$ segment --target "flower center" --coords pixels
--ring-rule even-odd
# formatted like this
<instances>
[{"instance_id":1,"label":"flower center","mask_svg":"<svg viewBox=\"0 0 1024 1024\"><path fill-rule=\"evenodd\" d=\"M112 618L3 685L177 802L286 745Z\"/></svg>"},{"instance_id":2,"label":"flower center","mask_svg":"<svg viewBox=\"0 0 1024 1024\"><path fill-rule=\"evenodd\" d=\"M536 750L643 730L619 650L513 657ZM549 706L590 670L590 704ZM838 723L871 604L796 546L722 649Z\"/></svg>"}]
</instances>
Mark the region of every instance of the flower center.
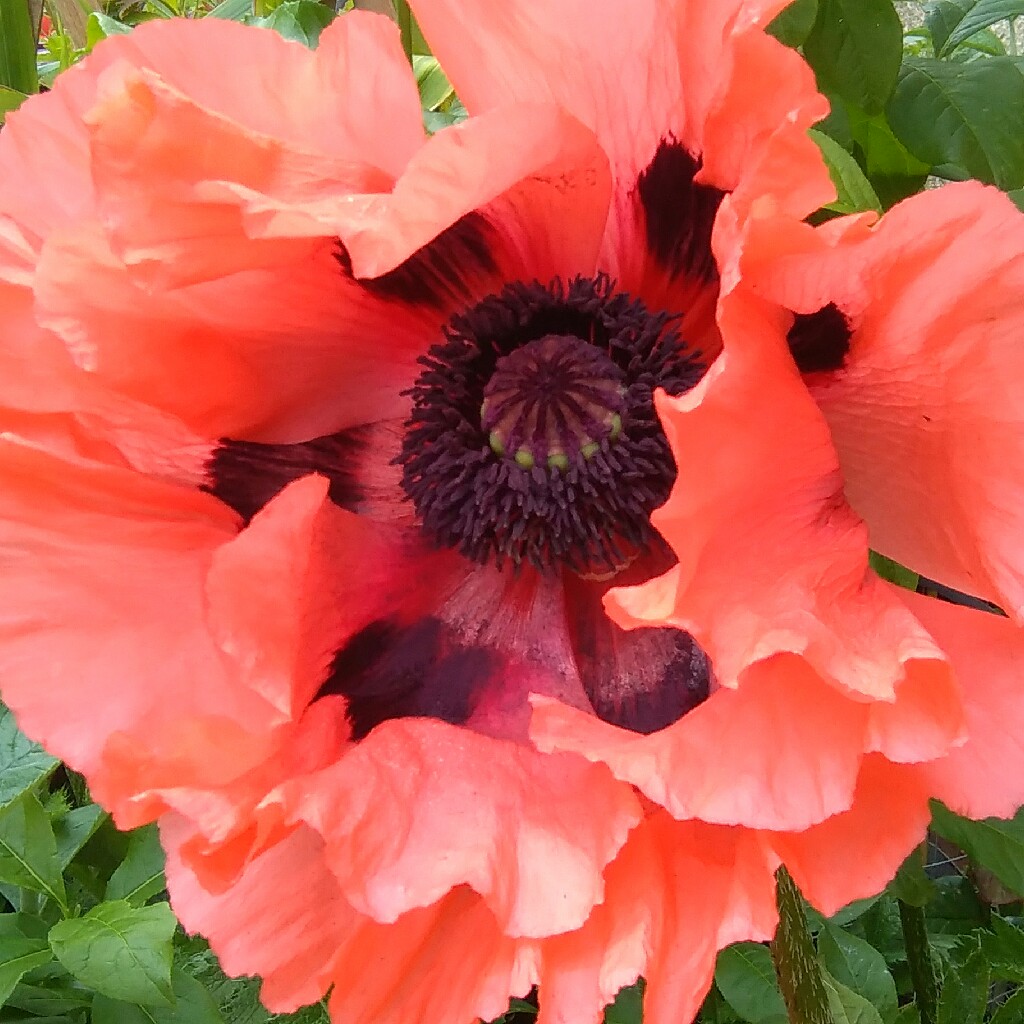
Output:
<instances>
[{"instance_id":1,"label":"flower center","mask_svg":"<svg viewBox=\"0 0 1024 1024\"><path fill-rule=\"evenodd\" d=\"M615 289L605 274L589 279L511 284L448 322L443 340L420 359L424 368L410 392L412 407L400 456L403 489L414 506L423 530L439 545L453 547L475 561L532 565L548 574L566 568L582 576L603 575L625 567L652 541L649 513L666 499L675 477L675 463L652 404L655 387L677 396L695 385L706 369L698 353L679 337L674 314L650 312L641 301Z\"/></svg>"},{"instance_id":2,"label":"flower center","mask_svg":"<svg viewBox=\"0 0 1024 1024\"><path fill-rule=\"evenodd\" d=\"M585 341L572 336L547 335L500 358L484 390L480 421L493 452L500 456L510 455L525 470L543 463L554 469L567 470L576 456L593 457L606 437L613 443L621 433L624 401L623 373L609 357Z\"/></svg>"}]
</instances>

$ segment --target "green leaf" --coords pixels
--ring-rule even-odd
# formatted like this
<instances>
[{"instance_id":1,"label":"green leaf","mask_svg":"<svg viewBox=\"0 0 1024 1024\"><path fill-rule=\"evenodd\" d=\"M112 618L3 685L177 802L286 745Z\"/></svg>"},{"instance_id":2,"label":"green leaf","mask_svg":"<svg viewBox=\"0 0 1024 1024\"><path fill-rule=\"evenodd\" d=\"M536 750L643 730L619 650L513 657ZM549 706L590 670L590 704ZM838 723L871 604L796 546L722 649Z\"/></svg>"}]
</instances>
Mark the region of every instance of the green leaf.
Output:
<instances>
[{"instance_id":1,"label":"green leaf","mask_svg":"<svg viewBox=\"0 0 1024 1024\"><path fill-rule=\"evenodd\" d=\"M1007 194L1013 203L1024 213L1024 188L1010 190Z\"/></svg>"},{"instance_id":2,"label":"green leaf","mask_svg":"<svg viewBox=\"0 0 1024 1024\"><path fill-rule=\"evenodd\" d=\"M38 91L38 76L36 68L36 36L29 9L28 0L0 0L0 85L24 94L31 94Z\"/></svg>"},{"instance_id":3,"label":"green leaf","mask_svg":"<svg viewBox=\"0 0 1024 1024\"><path fill-rule=\"evenodd\" d=\"M285 0L267 16L247 18L246 23L275 30L285 38L299 42L314 49L318 43L320 34L335 18L334 9L313 0Z\"/></svg>"},{"instance_id":4,"label":"green leaf","mask_svg":"<svg viewBox=\"0 0 1024 1024\"><path fill-rule=\"evenodd\" d=\"M106 814L100 806L90 804L85 806L71 809L52 822L56 842L58 859L62 871L66 869L76 855L106 818Z\"/></svg>"},{"instance_id":5,"label":"green leaf","mask_svg":"<svg viewBox=\"0 0 1024 1024\"><path fill-rule=\"evenodd\" d=\"M914 1003L900 1007L896 1017L895 1024L921 1024L920 1012L918 1008Z\"/></svg>"},{"instance_id":6,"label":"green leaf","mask_svg":"<svg viewBox=\"0 0 1024 1024\"><path fill-rule=\"evenodd\" d=\"M1024 14L1024 0L939 0L930 4L926 12L926 23L931 31L936 53L940 57L948 55L957 46L992 24Z\"/></svg>"},{"instance_id":7,"label":"green leaf","mask_svg":"<svg viewBox=\"0 0 1024 1024\"><path fill-rule=\"evenodd\" d=\"M27 738L18 728L13 715L6 706L0 705L0 806L8 804L26 790L52 773L60 762L48 754L37 744Z\"/></svg>"},{"instance_id":8,"label":"green leaf","mask_svg":"<svg viewBox=\"0 0 1024 1024\"><path fill-rule=\"evenodd\" d=\"M823 90L835 92L869 113L876 113L882 110L895 84L903 52L902 26L890 0L819 0L818 17L804 44L804 53L813 68Z\"/></svg>"},{"instance_id":9,"label":"green leaf","mask_svg":"<svg viewBox=\"0 0 1024 1024\"><path fill-rule=\"evenodd\" d=\"M872 569L882 578L908 590L916 590L920 578L918 573L914 572L895 561L872 550L869 554L869 562Z\"/></svg>"},{"instance_id":10,"label":"green leaf","mask_svg":"<svg viewBox=\"0 0 1024 1024\"><path fill-rule=\"evenodd\" d=\"M774 1017L786 1018L786 1009L778 984L769 948L754 942L742 942L727 947L719 955L715 971L715 981L724 998L736 1013L751 1024L761 1024Z\"/></svg>"},{"instance_id":11,"label":"green leaf","mask_svg":"<svg viewBox=\"0 0 1024 1024\"><path fill-rule=\"evenodd\" d=\"M207 16L225 20L242 21L247 17L253 15L253 0L223 0L210 10Z\"/></svg>"},{"instance_id":12,"label":"green leaf","mask_svg":"<svg viewBox=\"0 0 1024 1024\"><path fill-rule=\"evenodd\" d=\"M805 41L815 22L818 11L818 0L794 0L779 13L767 27L766 31L785 45L794 48L801 46Z\"/></svg>"},{"instance_id":13,"label":"green leaf","mask_svg":"<svg viewBox=\"0 0 1024 1024\"><path fill-rule=\"evenodd\" d=\"M415 55L412 59L412 64L420 94L421 104L424 110L437 111L454 95L454 88L449 81L436 58L431 56Z\"/></svg>"},{"instance_id":14,"label":"green leaf","mask_svg":"<svg viewBox=\"0 0 1024 1024\"><path fill-rule=\"evenodd\" d=\"M992 920L992 931L981 933L981 948L995 977L1024 985L1024 931L995 915Z\"/></svg>"},{"instance_id":15,"label":"green leaf","mask_svg":"<svg viewBox=\"0 0 1024 1024\"><path fill-rule=\"evenodd\" d=\"M844 214L868 210L876 210L881 212L881 204L873 188L854 158L837 142L827 135L813 129L808 132L821 151L837 192L837 200L827 205L827 209Z\"/></svg>"},{"instance_id":16,"label":"green leaf","mask_svg":"<svg viewBox=\"0 0 1024 1024\"><path fill-rule=\"evenodd\" d=\"M87 1009L92 1000L92 994L78 989L59 987L44 987L22 983L17 986L7 1001L8 1007L15 1007L38 1017L57 1017L67 1014L80 1021L79 1013Z\"/></svg>"},{"instance_id":17,"label":"green leaf","mask_svg":"<svg viewBox=\"0 0 1024 1024\"><path fill-rule=\"evenodd\" d=\"M36 797L30 792L25 792L17 799L0 810L0 881L9 883L42 893L52 899L61 907L66 909L66 897L53 829L49 818Z\"/></svg>"},{"instance_id":18,"label":"green leaf","mask_svg":"<svg viewBox=\"0 0 1024 1024\"><path fill-rule=\"evenodd\" d=\"M1007 820L992 818L975 821L957 815L937 801L932 801L932 827L940 834L963 849L971 859L989 869L1008 888L1017 894L1024 894L1024 808L1014 818Z\"/></svg>"},{"instance_id":19,"label":"green leaf","mask_svg":"<svg viewBox=\"0 0 1024 1024\"><path fill-rule=\"evenodd\" d=\"M92 1005L91 1024L223 1024L224 1019L216 1002L203 984L180 969L175 969L172 974L174 1003L172 1007L154 1006L141 1006L97 994Z\"/></svg>"},{"instance_id":20,"label":"green leaf","mask_svg":"<svg viewBox=\"0 0 1024 1024\"><path fill-rule=\"evenodd\" d=\"M862 996L831 977L828 971L823 971L822 975L826 990L833 1024L882 1024L882 1020L877 1009Z\"/></svg>"},{"instance_id":21,"label":"green leaf","mask_svg":"<svg viewBox=\"0 0 1024 1024\"><path fill-rule=\"evenodd\" d=\"M130 834L128 850L123 861L112 874L106 890L106 900L123 899L134 905L141 905L165 888L164 868L165 856L160 844L158 830L154 824L137 830Z\"/></svg>"},{"instance_id":22,"label":"green leaf","mask_svg":"<svg viewBox=\"0 0 1024 1024\"><path fill-rule=\"evenodd\" d=\"M991 969L980 951L971 955L959 970L951 970L946 973L937 1008L936 1024L981 1024L987 1004Z\"/></svg>"},{"instance_id":23,"label":"green leaf","mask_svg":"<svg viewBox=\"0 0 1024 1024\"><path fill-rule=\"evenodd\" d=\"M7 938L0 938L0 1006L4 1005L16 986L27 972L51 962L54 957L45 939Z\"/></svg>"},{"instance_id":24,"label":"green leaf","mask_svg":"<svg viewBox=\"0 0 1024 1024\"><path fill-rule=\"evenodd\" d=\"M81 983L110 998L148 1006L169 1005L173 999L171 985L172 939L177 923L167 903L135 908L126 901L112 901L100 904L82 918L64 920L53 926L49 936L51 947L65 969Z\"/></svg>"},{"instance_id":25,"label":"green leaf","mask_svg":"<svg viewBox=\"0 0 1024 1024\"><path fill-rule=\"evenodd\" d=\"M642 1024L643 1014L642 1008L644 987L643 982L638 982L633 985L621 989L613 1003L606 1008L604 1018L604 1024Z\"/></svg>"},{"instance_id":26,"label":"green leaf","mask_svg":"<svg viewBox=\"0 0 1024 1024\"><path fill-rule=\"evenodd\" d=\"M893 131L910 152L933 167L937 175L958 180L973 178L1008 190L1024 187L1024 76L1016 59L995 57L966 64L951 63L935 59L915 58L906 60L887 112Z\"/></svg>"},{"instance_id":27,"label":"green leaf","mask_svg":"<svg viewBox=\"0 0 1024 1024\"><path fill-rule=\"evenodd\" d=\"M1018 990L997 1009L990 1018L989 1024L1024 1024L1024 990Z\"/></svg>"},{"instance_id":28,"label":"green leaf","mask_svg":"<svg viewBox=\"0 0 1024 1024\"><path fill-rule=\"evenodd\" d=\"M0 85L0 127L5 123L6 116L15 110L28 98L27 94L21 92L6 86Z\"/></svg>"},{"instance_id":29,"label":"green leaf","mask_svg":"<svg viewBox=\"0 0 1024 1024\"><path fill-rule=\"evenodd\" d=\"M864 940L856 937L828 923L818 936L818 954L822 964L833 980L845 986L874 1006L884 1024L893 1024L898 1006L896 986L881 953Z\"/></svg>"},{"instance_id":30,"label":"green leaf","mask_svg":"<svg viewBox=\"0 0 1024 1024\"><path fill-rule=\"evenodd\" d=\"M91 11L86 24L86 52L90 52L97 43L113 35L129 34L132 30L133 26L125 24L98 11Z\"/></svg>"},{"instance_id":31,"label":"green leaf","mask_svg":"<svg viewBox=\"0 0 1024 1024\"><path fill-rule=\"evenodd\" d=\"M903 863L888 888L889 893L912 907L924 907L936 896L936 888L934 882L926 875L919 851L914 851Z\"/></svg>"}]
</instances>

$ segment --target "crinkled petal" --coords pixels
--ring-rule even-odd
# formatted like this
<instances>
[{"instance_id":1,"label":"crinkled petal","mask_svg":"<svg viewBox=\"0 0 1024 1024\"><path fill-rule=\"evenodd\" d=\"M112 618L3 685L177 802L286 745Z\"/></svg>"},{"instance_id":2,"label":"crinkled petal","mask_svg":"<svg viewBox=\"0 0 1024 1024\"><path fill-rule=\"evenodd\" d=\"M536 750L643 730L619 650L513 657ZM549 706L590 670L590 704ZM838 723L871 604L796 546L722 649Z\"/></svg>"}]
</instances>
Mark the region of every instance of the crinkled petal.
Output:
<instances>
[{"instance_id":1,"label":"crinkled petal","mask_svg":"<svg viewBox=\"0 0 1024 1024\"><path fill-rule=\"evenodd\" d=\"M872 230L857 222L824 234L806 229L792 234L783 253L772 254L771 224L759 225L758 260L747 265L748 280L763 293L795 310L810 311L832 301L845 313L853 330L843 367L814 381L813 392L829 424L846 479L849 501L870 527L873 547L934 579L1001 604L1014 616L1024 615L1024 568L1019 541L1024 494L1024 426L1016 384L1024 373L1024 358L1017 340L1022 328L1020 296L1024 283L1024 258L1018 212L999 192L971 182L928 191L896 205Z\"/></svg>"},{"instance_id":2,"label":"crinkled petal","mask_svg":"<svg viewBox=\"0 0 1024 1024\"><path fill-rule=\"evenodd\" d=\"M891 702L906 673L940 671L941 654L927 634L868 568L867 530L846 503L838 460L824 420L803 384L784 345L779 312L737 292L722 301L720 316L727 347L695 389L676 399L659 394L656 404L680 471L667 503L652 514L652 522L677 553L679 565L647 585L610 591L605 605L622 626L675 625L690 632L710 656L718 683L731 688L748 666L779 652L800 653L820 675L853 693Z\"/></svg>"},{"instance_id":3,"label":"crinkled petal","mask_svg":"<svg viewBox=\"0 0 1024 1024\"><path fill-rule=\"evenodd\" d=\"M328 860L344 892L356 908L380 920L392 921L410 909L431 904L455 886L467 883L483 896L507 935L543 936L578 927L603 895L603 869L625 842L628 832L640 819L639 805L630 789L615 781L606 769L570 755L545 756L524 745L482 736L428 718L384 722L334 766L312 779L299 781L270 799L282 801L291 819L304 821L326 838Z\"/></svg>"}]
</instances>

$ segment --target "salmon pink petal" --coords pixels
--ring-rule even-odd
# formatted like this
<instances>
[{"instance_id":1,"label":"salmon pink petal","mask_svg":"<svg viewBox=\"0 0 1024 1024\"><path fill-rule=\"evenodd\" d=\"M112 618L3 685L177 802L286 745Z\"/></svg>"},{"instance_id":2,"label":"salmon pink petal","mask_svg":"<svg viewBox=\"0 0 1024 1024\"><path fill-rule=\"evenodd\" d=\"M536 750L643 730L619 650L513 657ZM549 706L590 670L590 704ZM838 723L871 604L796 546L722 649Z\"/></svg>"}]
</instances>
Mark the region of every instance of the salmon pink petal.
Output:
<instances>
[{"instance_id":1,"label":"salmon pink petal","mask_svg":"<svg viewBox=\"0 0 1024 1024\"><path fill-rule=\"evenodd\" d=\"M727 347L698 385L681 398L658 397L656 405L679 468L668 502L652 514L652 522L676 552L680 563L664 576L640 587L612 590L605 601L610 615L623 626L675 625L690 632L710 656L717 682L732 688L749 665L780 652L800 653L821 676L852 693L892 702L898 684L909 671L931 671L925 663L942 657L931 638L868 568L867 531L845 502L839 463L824 420L804 386L779 332L780 314L758 300L736 292L721 301L720 320Z\"/></svg>"},{"instance_id":2,"label":"salmon pink petal","mask_svg":"<svg viewBox=\"0 0 1024 1024\"><path fill-rule=\"evenodd\" d=\"M896 560L946 584L997 603L1017 618L1024 614L1024 567L1019 540L1024 493L1024 423L1014 383L1024 370L1018 339L1022 327L1019 297L1024 281L1024 250L1017 230L1020 214L1002 194L973 182L927 191L894 207L871 231L862 226L819 236L805 230L782 260L748 268L751 285L792 309L816 299L815 309L832 302L847 319L850 335L841 367L810 380L840 456L850 502L870 527L873 546Z\"/></svg>"},{"instance_id":3,"label":"salmon pink petal","mask_svg":"<svg viewBox=\"0 0 1024 1024\"><path fill-rule=\"evenodd\" d=\"M876 755L865 758L852 808L802 832L765 834L765 840L787 866L803 894L815 908L828 916L854 900L875 895L891 880L911 849L924 840L930 817L927 789L915 772L919 770L893 765Z\"/></svg>"},{"instance_id":4,"label":"salmon pink petal","mask_svg":"<svg viewBox=\"0 0 1024 1024\"><path fill-rule=\"evenodd\" d=\"M168 815L161 823L161 835L168 852L167 877L175 911L186 928L208 935L224 969L231 974L260 973L264 978L262 1001L275 1012L288 1012L320 998L331 985L331 1016L358 1024L415 1024L427 1020L448 1024L498 1017L507 1007L509 994L526 996L537 975L535 946L503 936L482 900L466 888L458 889L434 906L410 912L394 924L383 925L352 910L325 862L323 843L312 831L300 827L252 862L234 887L221 895L205 891L182 864L179 851L190 835L185 820ZM453 957L461 969L451 972Z\"/></svg>"},{"instance_id":5,"label":"salmon pink petal","mask_svg":"<svg viewBox=\"0 0 1024 1024\"><path fill-rule=\"evenodd\" d=\"M432 904L455 886L467 883L483 896L506 934L540 936L577 928L603 896L603 871L641 817L638 803L630 788L615 781L606 769L570 755L546 756L518 743L494 739L428 719L406 719L382 723L335 766L311 780L298 780L271 798L282 803L291 819L304 822L325 837L328 861L346 895L357 909L381 921L393 921L412 908Z\"/></svg>"},{"instance_id":6,"label":"salmon pink petal","mask_svg":"<svg viewBox=\"0 0 1024 1024\"><path fill-rule=\"evenodd\" d=\"M669 727L646 737L602 722L593 716L543 698L535 698L531 736L541 750L568 751L608 764L616 776L631 783L678 818L699 818L705 821L756 828L801 829L850 807L864 746L867 707L849 700L817 678L802 659L780 655L751 667L738 689L719 688L709 699Z\"/></svg>"},{"instance_id":7,"label":"salmon pink petal","mask_svg":"<svg viewBox=\"0 0 1024 1024\"><path fill-rule=\"evenodd\" d=\"M962 607L900 590L898 594L948 653L963 691L968 741L942 758L916 768L927 790L957 812L973 818L1012 817L1024 800L1024 688L1020 685L1024 672L1024 633L1003 617Z\"/></svg>"},{"instance_id":8,"label":"salmon pink petal","mask_svg":"<svg viewBox=\"0 0 1024 1024\"><path fill-rule=\"evenodd\" d=\"M229 674L205 627L202 587L214 550L235 534L235 517L215 500L195 490L152 480L129 471L61 460L34 448L8 440L0 448L5 485L2 491L2 614L3 694L25 729L89 778L95 794L127 825L139 823L127 808L132 796L160 781L187 784L210 778L227 781L264 757L280 712ZM116 651L119 671L110 673L111 651Z\"/></svg>"}]
</instances>

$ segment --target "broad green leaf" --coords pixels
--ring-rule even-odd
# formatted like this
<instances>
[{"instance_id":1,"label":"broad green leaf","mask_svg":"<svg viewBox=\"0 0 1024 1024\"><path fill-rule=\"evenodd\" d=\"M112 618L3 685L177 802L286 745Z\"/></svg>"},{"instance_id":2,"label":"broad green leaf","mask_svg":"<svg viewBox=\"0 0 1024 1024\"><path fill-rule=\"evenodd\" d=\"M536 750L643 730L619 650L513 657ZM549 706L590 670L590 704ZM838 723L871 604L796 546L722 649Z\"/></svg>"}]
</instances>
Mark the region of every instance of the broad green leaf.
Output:
<instances>
[{"instance_id":1,"label":"broad green leaf","mask_svg":"<svg viewBox=\"0 0 1024 1024\"><path fill-rule=\"evenodd\" d=\"M105 819L106 815L102 808L94 804L72 809L54 820L52 824L56 842L58 859L62 871L66 869L73 859Z\"/></svg>"},{"instance_id":2,"label":"broad green leaf","mask_svg":"<svg viewBox=\"0 0 1024 1024\"><path fill-rule=\"evenodd\" d=\"M833 980L841 984L863 998L875 1008L884 1024L893 1024L898 1006L896 985L881 953L864 940L852 935L828 923L818 936L818 954L822 964Z\"/></svg>"},{"instance_id":3,"label":"broad green leaf","mask_svg":"<svg viewBox=\"0 0 1024 1024\"><path fill-rule=\"evenodd\" d=\"M968 61L978 59L981 55L998 56L1005 56L1007 52L1002 40L992 29L983 29L962 42L950 55L950 59L960 61Z\"/></svg>"},{"instance_id":4,"label":"broad green leaf","mask_svg":"<svg viewBox=\"0 0 1024 1024\"><path fill-rule=\"evenodd\" d=\"M1024 76L1016 59L995 57L966 64L951 63L935 59L913 58L905 62L887 112L893 131L910 152L933 167L937 175L958 180L973 178L1010 190L1024 186Z\"/></svg>"},{"instance_id":5,"label":"broad green leaf","mask_svg":"<svg viewBox=\"0 0 1024 1024\"><path fill-rule=\"evenodd\" d=\"M110 998L148 1006L169 1005L173 999L170 980L173 935L176 925L175 917L166 903L135 908L125 901L112 901L100 904L82 918L64 920L53 926L49 936L51 947L65 969L82 984Z\"/></svg>"},{"instance_id":6,"label":"broad green leaf","mask_svg":"<svg viewBox=\"0 0 1024 1024\"><path fill-rule=\"evenodd\" d=\"M981 1024L987 1004L991 969L980 951L971 955L959 969L947 971L939 998L936 1019L937 1024Z\"/></svg>"},{"instance_id":7,"label":"broad green leaf","mask_svg":"<svg viewBox=\"0 0 1024 1024\"><path fill-rule=\"evenodd\" d=\"M991 1016L989 1024L1024 1024L1024 990L1018 990L1005 1001Z\"/></svg>"},{"instance_id":8,"label":"broad green leaf","mask_svg":"<svg viewBox=\"0 0 1024 1024\"><path fill-rule=\"evenodd\" d=\"M90 52L97 43L111 36L116 35L129 34L132 30L133 26L125 24L98 11L92 11L89 15L86 25L86 51Z\"/></svg>"},{"instance_id":9,"label":"broad green leaf","mask_svg":"<svg viewBox=\"0 0 1024 1024\"><path fill-rule=\"evenodd\" d=\"M715 981L724 998L736 1013L751 1024L761 1024L774 1017L786 1018L786 1008L779 988L769 950L765 946L751 942L742 942L727 947L719 955L715 971Z\"/></svg>"},{"instance_id":10,"label":"broad green leaf","mask_svg":"<svg viewBox=\"0 0 1024 1024\"><path fill-rule=\"evenodd\" d=\"M986 925L989 914L987 910L980 902L973 886L968 879L955 875L935 879L936 896L925 908L929 935L932 945L937 949L951 949L967 935Z\"/></svg>"},{"instance_id":11,"label":"broad green leaf","mask_svg":"<svg viewBox=\"0 0 1024 1024\"><path fill-rule=\"evenodd\" d=\"M947 55L959 45L989 26L1001 21L1024 14L1024 0L937 0L926 9L926 21L931 31L936 53L940 57Z\"/></svg>"},{"instance_id":12,"label":"broad green leaf","mask_svg":"<svg viewBox=\"0 0 1024 1024\"><path fill-rule=\"evenodd\" d=\"M1012 202L1024 213L1024 188L1011 190L1007 193Z\"/></svg>"},{"instance_id":13,"label":"broad green leaf","mask_svg":"<svg viewBox=\"0 0 1024 1024\"><path fill-rule=\"evenodd\" d=\"M420 95L421 105L424 110L435 111L442 107L454 94L454 89L436 58L431 56L415 55L411 60Z\"/></svg>"},{"instance_id":14,"label":"broad green leaf","mask_svg":"<svg viewBox=\"0 0 1024 1024\"><path fill-rule=\"evenodd\" d=\"M27 972L51 962L54 957L45 939L8 938L3 936L0 940L0 1006L4 1005L16 986Z\"/></svg>"},{"instance_id":15,"label":"broad green leaf","mask_svg":"<svg viewBox=\"0 0 1024 1024\"><path fill-rule=\"evenodd\" d=\"M0 880L41 893L52 899L62 908L66 908L66 897L53 829L50 820L38 799L30 792L26 792L0 811Z\"/></svg>"},{"instance_id":16,"label":"broad green leaf","mask_svg":"<svg viewBox=\"0 0 1024 1024\"><path fill-rule=\"evenodd\" d=\"M794 48L801 46L805 41L815 22L818 11L818 0L794 0L779 13L767 27L766 31L785 45Z\"/></svg>"},{"instance_id":17,"label":"broad green leaf","mask_svg":"<svg viewBox=\"0 0 1024 1024\"><path fill-rule=\"evenodd\" d=\"M1007 820L992 818L975 821L956 815L939 802L932 801L932 827L940 834L963 849L973 860L987 868L1007 887L1017 894L1024 894L1024 808L1014 818Z\"/></svg>"},{"instance_id":18,"label":"broad green leaf","mask_svg":"<svg viewBox=\"0 0 1024 1024\"><path fill-rule=\"evenodd\" d=\"M881 898L881 894L854 901L841 909L834 915L828 919L831 923L840 927L844 927L867 913L877 902Z\"/></svg>"},{"instance_id":19,"label":"broad green leaf","mask_svg":"<svg viewBox=\"0 0 1024 1024\"><path fill-rule=\"evenodd\" d=\"M22 983L17 986L7 1001L7 1005L27 1012L36 1017L60 1017L64 1015L70 1015L81 1021L80 1012L87 1009L91 1003L93 994L78 988L58 987L44 987L37 985L29 985Z\"/></svg>"},{"instance_id":20,"label":"broad green leaf","mask_svg":"<svg viewBox=\"0 0 1024 1024\"><path fill-rule=\"evenodd\" d=\"M250 24L275 30L287 39L297 41L311 48L316 48L320 34L335 17L334 9L313 0L286 0L265 17L254 17L245 20Z\"/></svg>"},{"instance_id":21,"label":"broad green leaf","mask_svg":"<svg viewBox=\"0 0 1024 1024\"><path fill-rule=\"evenodd\" d=\"M837 142L827 135L812 129L808 132L821 151L837 192L837 199L828 205L827 209L844 214L870 210L881 211L881 204L870 183L853 157Z\"/></svg>"},{"instance_id":22,"label":"broad green leaf","mask_svg":"<svg viewBox=\"0 0 1024 1024\"><path fill-rule=\"evenodd\" d=\"M138 829L130 835L128 850L124 860L112 874L106 890L106 900L123 899L134 905L141 905L165 888L164 870L165 856L160 844L158 831L155 824Z\"/></svg>"},{"instance_id":23,"label":"broad green leaf","mask_svg":"<svg viewBox=\"0 0 1024 1024\"><path fill-rule=\"evenodd\" d=\"M0 127L5 123L6 116L15 110L28 98L27 94L21 92L6 86L0 85Z\"/></svg>"},{"instance_id":24,"label":"broad green leaf","mask_svg":"<svg viewBox=\"0 0 1024 1024\"><path fill-rule=\"evenodd\" d=\"M819 0L818 16L804 43L804 53L815 72L821 87L827 91L834 91L870 114L882 110L895 84L903 53L902 26L890 0Z\"/></svg>"},{"instance_id":25,"label":"broad green leaf","mask_svg":"<svg viewBox=\"0 0 1024 1024\"><path fill-rule=\"evenodd\" d=\"M882 1024L882 1020L877 1009L863 997L832 977L828 971L823 971L822 975L826 990L833 1024Z\"/></svg>"},{"instance_id":26,"label":"broad green leaf","mask_svg":"<svg viewBox=\"0 0 1024 1024\"><path fill-rule=\"evenodd\" d=\"M37 744L27 738L18 728L13 715L6 706L0 705L0 806L8 804L27 789L52 773L59 763L57 759L48 754Z\"/></svg>"},{"instance_id":27,"label":"broad green leaf","mask_svg":"<svg viewBox=\"0 0 1024 1024\"><path fill-rule=\"evenodd\" d=\"M223 1024L224 1019L216 1002L203 984L180 969L174 969L172 976L174 1003L172 1007L156 1006L142 1006L113 999L97 993L92 1005L91 1024Z\"/></svg>"},{"instance_id":28,"label":"broad green leaf","mask_svg":"<svg viewBox=\"0 0 1024 1024\"><path fill-rule=\"evenodd\" d=\"M936 888L934 882L926 875L919 851L915 851L904 861L893 880L887 888L889 893L911 906L924 907L936 896Z\"/></svg>"},{"instance_id":29,"label":"broad green leaf","mask_svg":"<svg viewBox=\"0 0 1024 1024\"><path fill-rule=\"evenodd\" d=\"M1024 931L995 915L992 920L992 931L981 933L981 948L990 966L993 976L1020 984L1024 984Z\"/></svg>"},{"instance_id":30,"label":"broad green leaf","mask_svg":"<svg viewBox=\"0 0 1024 1024\"><path fill-rule=\"evenodd\" d=\"M0 938L46 939L49 928L48 924L37 916L23 913L6 913L0 915Z\"/></svg>"},{"instance_id":31,"label":"broad green leaf","mask_svg":"<svg viewBox=\"0 0 1024 1024\"><path fill-rule=\"evenodd\" d=\"M36 66L36 35L30 14L28 0L0 0L0 85L24 94L31 94L38 91L38 78Z\"/></svg>"},{"instance_id":32,"label":"broad green leaf","mask_svg":"<svg viewBox=\"0 0 1024 1024\"><path fill-rule=\"evenodd\" d=\"M643 983L639 982L633 985L621 989L613 1003L606 1008L604 1019L605 1024L642 1024L643 1016Z\"/></svg>"},{"instance_id":33,"label":"broad green leaf","mask_svg":"<svg viewBox=\"0 0 1024 1024\"><path fill-rule=\"evenodd\" d=\"M895 1024L921 1024L920 1012L918 1008L914 1003L901 1006L897 1014Z\"/></svg>"}]
</instances>

